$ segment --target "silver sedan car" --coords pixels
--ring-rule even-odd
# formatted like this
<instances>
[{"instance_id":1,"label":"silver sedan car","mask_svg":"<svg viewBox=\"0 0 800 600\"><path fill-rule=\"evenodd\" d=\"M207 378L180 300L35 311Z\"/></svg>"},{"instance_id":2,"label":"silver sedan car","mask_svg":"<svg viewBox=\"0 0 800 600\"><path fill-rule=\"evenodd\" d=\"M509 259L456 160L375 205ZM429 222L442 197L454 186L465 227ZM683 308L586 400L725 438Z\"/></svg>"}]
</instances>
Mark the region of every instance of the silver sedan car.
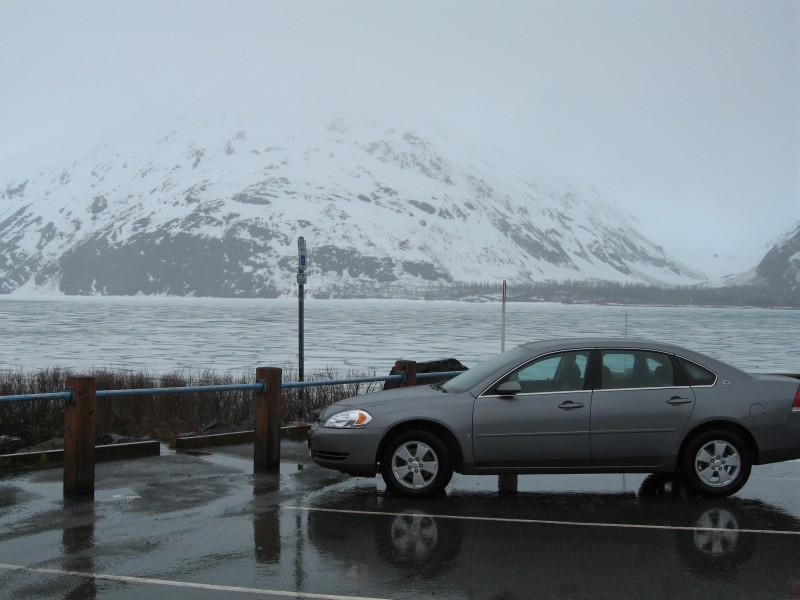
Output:
<instances>
[{"instance_id":1,"label":"silver sedan car","mask_svg":"<svg viewBox=\"0 0 800 600\"><path fill-rule=\"evenodd\" d=\"M665 343L619 339L566 339L526 343L490 359L444 383L384 391L343 400L323 409L308 435L313 460L319 465L355 475L372 476L380 472L390 492L411 497L425 497L443 491L454 471L465 474L544 473L678 473L695 493L707 496L728 496L745 485L753 465L800 458L800 382L788 376L750 374L702 354Z\"/></svg>"}]
</instances>

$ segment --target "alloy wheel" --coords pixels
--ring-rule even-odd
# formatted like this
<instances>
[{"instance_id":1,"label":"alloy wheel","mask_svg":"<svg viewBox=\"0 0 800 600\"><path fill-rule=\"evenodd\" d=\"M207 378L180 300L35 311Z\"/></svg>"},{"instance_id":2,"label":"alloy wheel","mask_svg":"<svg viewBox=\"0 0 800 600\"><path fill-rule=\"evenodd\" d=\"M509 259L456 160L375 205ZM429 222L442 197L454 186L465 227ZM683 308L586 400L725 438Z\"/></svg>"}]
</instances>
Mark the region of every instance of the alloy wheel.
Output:
<instances>
[{"instance_id":1,"label":"alloy wheel","mask_svg":"<svg viewBox=\"0 0 800 600\"><path fill-rule=\"evenodd\" d=\"M708 486L719 488L728 486L740 474L741 460L738 449L728 441L722 440L711 440L700 447L695 457L694 463L695 471L699 479Z\"/></svg>"},{"instance_id":2,"label":"alloy wheel","mask_svg":"<svg viewBox=\"0 0 800 600\"><path fill-rule=\"evenodd\" d=\"M437 475L439 468L439 460L435 451L428 445L419 441L410 440L403 443L396 448L391 459L391 469L397 482L407 489L422 489L430 485Z\"/></svg>"}]
</instances>

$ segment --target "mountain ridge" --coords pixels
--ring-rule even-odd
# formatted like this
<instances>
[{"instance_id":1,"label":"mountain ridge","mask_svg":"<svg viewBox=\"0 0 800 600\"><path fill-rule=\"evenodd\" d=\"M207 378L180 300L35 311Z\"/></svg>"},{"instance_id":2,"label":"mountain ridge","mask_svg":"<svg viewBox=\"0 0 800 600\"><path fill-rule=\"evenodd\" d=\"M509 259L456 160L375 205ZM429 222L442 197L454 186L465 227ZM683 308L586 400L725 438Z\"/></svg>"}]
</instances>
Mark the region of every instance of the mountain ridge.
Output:
<instances>
[{"instance_id":1,"label":"mountain ridge","mask_svg":"<svg viewBox=\"0 0 800 600\"><path fill-rule=\"evenodd\" d=\"M611 205L593 189L550 174L531 173L491 150L473 148L440 128L417 129L339 119L307 124L302 131L263 121L222 122L179 120L151 136L142 131L134 143L121 135L70 156L40 161L36 156L0 162L0 172L15 172L0 179L0 293L49 291L65 294L151 295L156 294L234 297L285 297L295 293L296 238L303 234L309 245L309 294L324 297L343 296L375 286L391 286L402 296L404 288L507 279L525 283L547 280L588 279L687 286L706 281L706 276L676 261L639 232L634 218Z\"/></svg>"}]
</instances>

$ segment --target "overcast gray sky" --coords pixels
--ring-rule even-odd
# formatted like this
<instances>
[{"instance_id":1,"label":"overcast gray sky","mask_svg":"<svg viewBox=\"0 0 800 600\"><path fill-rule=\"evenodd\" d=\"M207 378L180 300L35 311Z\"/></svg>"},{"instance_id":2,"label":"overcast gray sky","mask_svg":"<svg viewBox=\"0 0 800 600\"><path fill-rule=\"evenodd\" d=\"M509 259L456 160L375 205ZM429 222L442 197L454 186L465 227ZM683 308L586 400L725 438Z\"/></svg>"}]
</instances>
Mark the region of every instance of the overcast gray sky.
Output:
<instances>
[{"instance_id":1,"label":"overcast gray sky","mask_svg":"<svg viewBox=\"0 0 800 600\"><path fill-rule=\"evenodd\" d=\"M155 114L232 111L257 107L308 106L310 110L357 110L374 117L435 120L464 135L514 154L523 162L545 160L567 174L597 187L604 197L632 210L650 237L684 260L701 259L708 272L710 254L733 257L753 267L768 245L800 219L800 0L538 0L477 2L465 0L386 1L142 0L0 0L0 159L73 128Z\"/></svg>"}]
</instances>

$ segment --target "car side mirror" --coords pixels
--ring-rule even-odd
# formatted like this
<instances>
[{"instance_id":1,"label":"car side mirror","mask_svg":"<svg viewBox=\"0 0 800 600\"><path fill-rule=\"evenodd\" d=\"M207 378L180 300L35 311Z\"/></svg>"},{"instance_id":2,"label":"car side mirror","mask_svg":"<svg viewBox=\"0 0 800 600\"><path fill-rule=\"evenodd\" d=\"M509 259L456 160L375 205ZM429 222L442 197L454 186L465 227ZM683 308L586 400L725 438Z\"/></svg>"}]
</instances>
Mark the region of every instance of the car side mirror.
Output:
<instances>
[{"instance_id":1,"label":"car side mirror","mask_svg":"<svg viewBox=\"0 0 800 600\"><path fill-rule=\"evenodd\" d=\"M513 396L521 392L522 388L519 381L505 381L495 388L495 393L500 396Z\"/></svg>"}]
</instances>

